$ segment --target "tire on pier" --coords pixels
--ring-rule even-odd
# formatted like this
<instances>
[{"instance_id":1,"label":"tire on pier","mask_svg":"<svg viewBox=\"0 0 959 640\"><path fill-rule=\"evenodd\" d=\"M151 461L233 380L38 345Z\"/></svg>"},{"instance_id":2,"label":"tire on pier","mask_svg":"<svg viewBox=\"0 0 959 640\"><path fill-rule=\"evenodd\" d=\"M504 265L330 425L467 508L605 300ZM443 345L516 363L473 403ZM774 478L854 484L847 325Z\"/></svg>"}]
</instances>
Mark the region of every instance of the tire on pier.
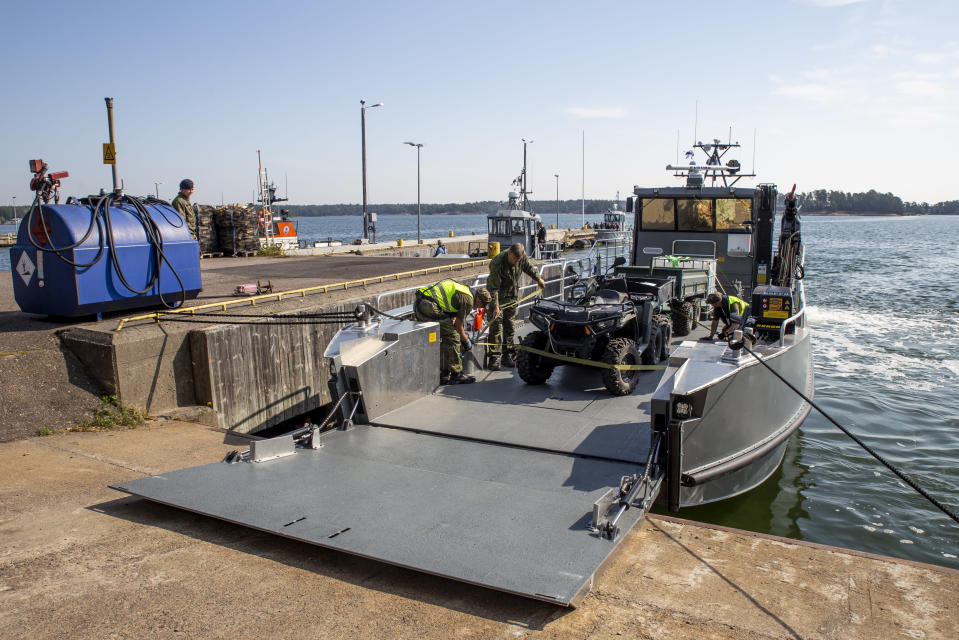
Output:
<instances>
[{"instance_id":1,"label":"tire on pier","mask_svg":"<svg viewBox=\"0 0 959 640\"><path fill-rule=\"evenodd\" d=\"M540 385L545 383L551 375L558 361L521 349L518 349L516 357L516 368L520 378L529 385ZM542 331L535 331L528 334L522 339L521 344L523 346L540 350L545 350L548 345L548 336Z\"/></svg>"},{"instance_id":2,"label":"tire on pier","mask_svg":"<svg viewBox=\"0 0 959 640\"><path fill-rule=\"evenodd\" d=\"M606 348L602 360L605 364L624 365L639 365L641 358L635 341L627 338L617 338L610 341ZM631 394L638 382L640 371L636 370L603 369L602 377L604 384L609 392L614 395L621 396Z\"/></svg>"}]
</instances>

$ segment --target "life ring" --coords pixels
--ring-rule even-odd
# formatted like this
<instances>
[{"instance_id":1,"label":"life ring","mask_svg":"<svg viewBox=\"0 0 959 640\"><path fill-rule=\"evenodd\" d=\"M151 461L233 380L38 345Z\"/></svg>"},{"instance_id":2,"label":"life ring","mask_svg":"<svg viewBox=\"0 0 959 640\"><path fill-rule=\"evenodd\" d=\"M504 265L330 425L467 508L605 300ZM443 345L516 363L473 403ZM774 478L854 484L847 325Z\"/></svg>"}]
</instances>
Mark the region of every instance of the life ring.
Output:
<instances>
[{"instance_id":1,"label":"life ring","mask_svg":"<svg viewBox=\"0 0 959 640\"><path fill-rule=\"evenodd\" d=\"M278 225L280 234L283 235L289 235L291 230L291 225L289 224L280 224L282 225Z\"/></svg>"}]
</instances>

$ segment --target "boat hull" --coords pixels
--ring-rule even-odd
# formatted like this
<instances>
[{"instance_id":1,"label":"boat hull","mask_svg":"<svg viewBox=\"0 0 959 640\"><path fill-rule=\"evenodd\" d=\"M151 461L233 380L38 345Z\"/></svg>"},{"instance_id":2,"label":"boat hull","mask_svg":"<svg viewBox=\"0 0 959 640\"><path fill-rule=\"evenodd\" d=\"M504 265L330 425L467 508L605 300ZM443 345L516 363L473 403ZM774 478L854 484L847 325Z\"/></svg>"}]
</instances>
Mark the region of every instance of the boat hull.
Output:
<instances>
[{"instance_id":1,"label":"boat hull","mask_svg":"<svg viewBox=\"0 0 959 640\"><path fill-rule=\"evenodd\" d=\"M807 416L812 407L751 356L744 353L739 364L713 363L691 359L682 363L656 394L654 412L662 422L669 424L671 473L665 498L672 508L694 506L725 499L741 494L761 484L778 468L784 454L787 441ZM774 370L809 397L813 396L814 382L809 333L803 328L786 346L766 355L764 360ZM677 400L689 402L694 408L694 417L685 420L669 419L669 412Z\"/></svg>"}]
</instances>

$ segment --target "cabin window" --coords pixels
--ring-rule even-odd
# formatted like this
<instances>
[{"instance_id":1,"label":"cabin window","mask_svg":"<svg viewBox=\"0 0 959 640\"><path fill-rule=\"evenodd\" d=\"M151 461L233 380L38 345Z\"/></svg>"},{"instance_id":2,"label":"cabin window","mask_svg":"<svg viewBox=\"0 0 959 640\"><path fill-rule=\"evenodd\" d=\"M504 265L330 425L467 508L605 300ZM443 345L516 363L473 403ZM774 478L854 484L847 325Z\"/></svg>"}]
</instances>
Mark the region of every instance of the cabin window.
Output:
<instances>
[{"instance_id":1,"label":"cabin window","mask_svg":"<svg viewBox=\"0 0 959 640\"><path fill-rule=\"evenodd\" d=\"M512 233L515 235L524 235L523 223L522 220L517 220L513 222L513 228Z\"/></svg>"},{"instance_id":2,"label":"cabin window","mask_svg":"<svg viewBox=\"0 0 959 640\"><path fill-rule=\"evenodd\" d=\"M489 221L490 233L494 235L505 236L510 235L510 223L509 219L501 218L491 218Z\"/></svg>"},{"instance_id":3,"label":"cabin window","mask_svg":"<svg viewBox=\"0 0 959 640\"><path fill-rule=\"evenodd\" d=\"M643 198L642 203L641 219L643 230L666 230L670 231L674 230L675 210L673 199L664 199L660 198L654 199Z\"/></svg>"},{"instance_id":4,"label":"cabin window","mask_svg":"<svg viewBox=\"0 0 959 640\"><path fill-rule=\"evenodd\" d=\"M725 198L716 200L716 230L733 230L748 231L744 223L752 219L751 208L752 202L748 199L740 199Z\"/></svg>"},{"instance_id":5,"label":"cabin window","mask_svg":"<svg viewBox=\"0 0 959 640\"><path fill-rule=\"evenodd\" d=\"M701 199L677 199L677 218L679 231L713 231L714 226L713 215L713 201Z\"/></svg>"}]
</instances>

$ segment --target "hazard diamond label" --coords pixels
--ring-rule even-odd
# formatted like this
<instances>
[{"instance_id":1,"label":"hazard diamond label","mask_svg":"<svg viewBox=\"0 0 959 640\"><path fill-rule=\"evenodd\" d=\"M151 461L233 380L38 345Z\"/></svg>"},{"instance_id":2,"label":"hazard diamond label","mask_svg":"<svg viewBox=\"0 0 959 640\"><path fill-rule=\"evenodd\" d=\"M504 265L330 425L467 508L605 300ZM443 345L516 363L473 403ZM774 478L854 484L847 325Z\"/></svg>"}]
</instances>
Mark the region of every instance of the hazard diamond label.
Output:
<instances>
[{"instance_id":1,"label":"hazard diamond label","mask_svg":"<svg viewBox=\"0 0 959 640\"><path fill-rule=\"evenodd\" d=\"M25 250L21 255L16 267L16 271L23 280L25 285L29 286L32 277L36 269L34 264Z\"/></svg>"}]
</instances>

